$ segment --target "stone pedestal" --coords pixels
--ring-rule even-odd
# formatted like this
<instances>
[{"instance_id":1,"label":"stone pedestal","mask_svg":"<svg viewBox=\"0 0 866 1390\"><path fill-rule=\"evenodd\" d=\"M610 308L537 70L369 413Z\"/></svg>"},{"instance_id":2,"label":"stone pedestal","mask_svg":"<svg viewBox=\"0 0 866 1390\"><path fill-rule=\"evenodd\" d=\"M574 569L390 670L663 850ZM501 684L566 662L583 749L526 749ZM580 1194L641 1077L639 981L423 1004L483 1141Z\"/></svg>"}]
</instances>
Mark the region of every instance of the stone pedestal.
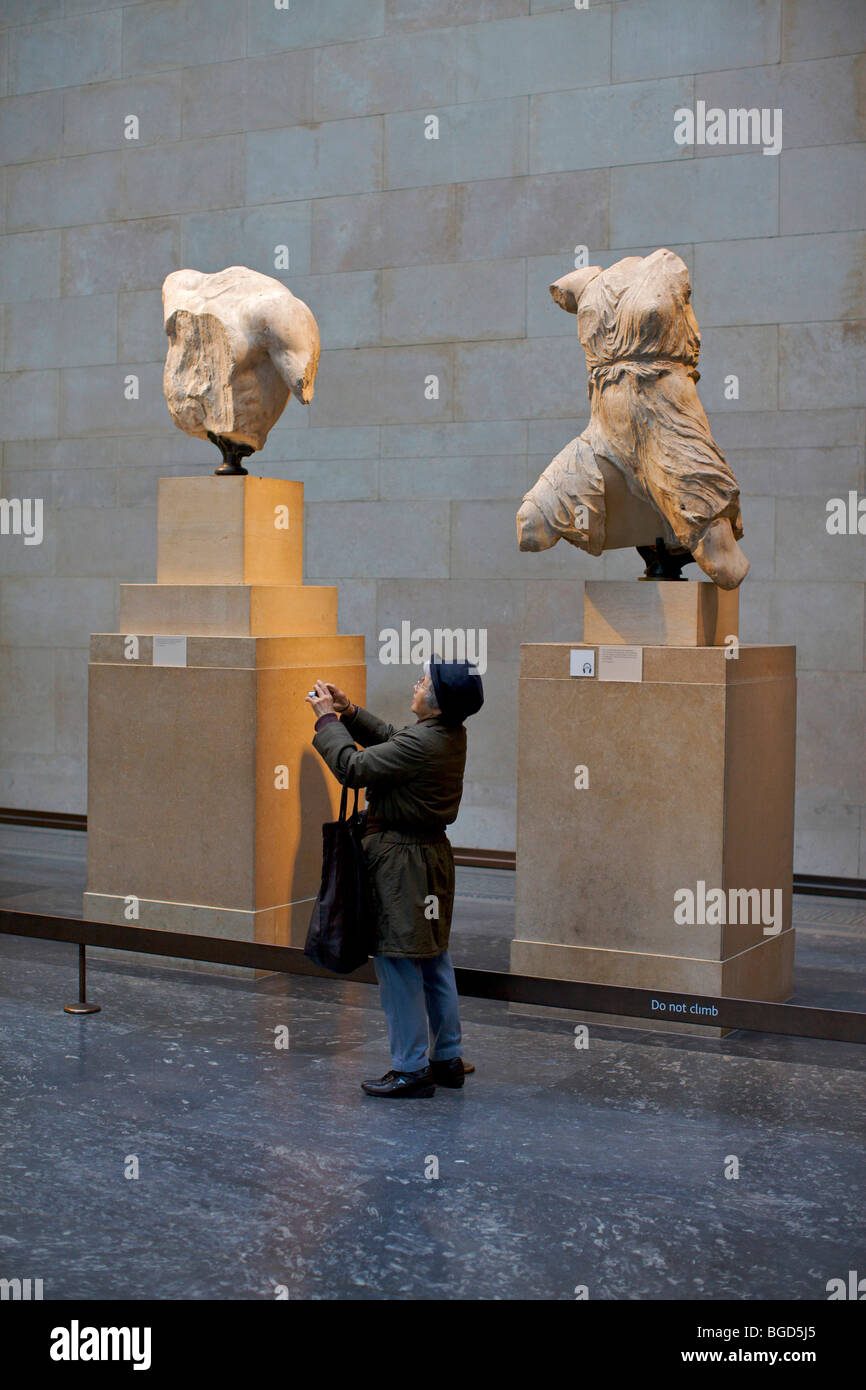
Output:
<instances>
[{"instance_id":1,"label":"stone pedestal","mask_svg":"<svg viewBox=\"0 0 866 1390\"><path fill-rule=\"evenodd\" d=\"M340 788L311 747L313 717L303 698L317 677L333 681L364 703L366 682L363 636L337 635L337 589L302 585L303 484L253 476L160 479L158 583L121 586L120 632L91 637L88 726L88 877L83 914L88 919L288 945L303 945L321 870L321 824L337 815ZM129 900L137 900L138 917L129 915Z\"/></svg>"},{"instance_id":2,"label":"stone pedestal","mask_svg":"<svg viewBox=\"0 0 866 1390\"><path fill-rule=\"evenodd\" d=\"M739 590L725 591L708 581L586 581L584 588L584 642L611 645L622 644L680 646L723 646L739 633Z\"/></svg>"},{"instance_id":3,"label":"stone pedestal","mask_svg":"<svg viewBox=\"0 0 866 1390\"><path fill-rule=\"evenodd\" d=\"M516 934L511 957L513 972L694 994L785 1000L792 992L794 934L791 925L794 790L795 648L788 646L740 646L736 659L719 647L644 645L639 653L640 679L598 678L608 667L594 644L544 643L520 648ZM738 890L768 890L767 908L780 890L779 931ZM711 890L723 890L726 921L713 922L718 908L700 913ZM695 895L696 923L678 921L688 910L682 889ZM659 590L683 590L697 585L659 582ZM595 675L571 675L591 665Z\"/></svg>"}]
</instances>

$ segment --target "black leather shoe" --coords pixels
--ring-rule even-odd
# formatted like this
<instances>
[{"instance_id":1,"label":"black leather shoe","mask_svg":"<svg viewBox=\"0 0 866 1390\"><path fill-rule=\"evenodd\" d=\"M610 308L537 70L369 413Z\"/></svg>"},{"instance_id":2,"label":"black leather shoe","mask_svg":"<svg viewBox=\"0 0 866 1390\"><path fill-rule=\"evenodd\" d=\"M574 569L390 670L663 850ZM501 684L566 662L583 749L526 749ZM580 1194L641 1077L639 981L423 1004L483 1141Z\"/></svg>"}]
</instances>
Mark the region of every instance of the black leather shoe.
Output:
<instances>
[{"instance_id":1,"label":"black leather shoe","mask_svg":"<svg viewBox=\"0 0 866 1390\"><path fill-rule=\"evenodd\" d=\"M390 1071L380 1079L361 1082L362 1090L368 1095L394 1099L407 1098L428 1098L434 1095L435 1087L432 1069L428 1066L421 1070L412 1073Z\"/></svg>"},{"instance_id":2,"label":"black leather shoe","mask_svg":"<svg viewBox=\"0 0 866 1390\"><path fill-rule=\"evenodd\" d=\"M464 1085L465 1076L475 1069L473 1064L465 1064L461 1056L456 1058L440 1061L432 1061L431 1068L434 1082L439 1085L451 1088L458 1088Z\"/></svg>"}]
</instances>

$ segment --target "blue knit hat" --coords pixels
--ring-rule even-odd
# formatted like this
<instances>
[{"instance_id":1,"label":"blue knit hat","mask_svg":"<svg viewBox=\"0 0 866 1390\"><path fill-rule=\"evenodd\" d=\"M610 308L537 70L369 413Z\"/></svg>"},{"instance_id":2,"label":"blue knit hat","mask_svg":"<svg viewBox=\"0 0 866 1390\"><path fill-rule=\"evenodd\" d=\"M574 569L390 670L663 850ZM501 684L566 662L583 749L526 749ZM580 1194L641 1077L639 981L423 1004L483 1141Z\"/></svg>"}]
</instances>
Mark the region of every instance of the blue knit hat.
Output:
<instances>
[{"instance_id":1,"label":"blue knit hat","mask_svg":"<svg viewBox=\"0 0 866 1390\"><path fill-rule=\"evenodd\" d=\"M434 654L425 666L425 673L430 675L438 706L445 721L451 723L461 723L480 709L484 701L483 684L475 664L466 660L445 662Z\"/></svg>"}]
</instances>

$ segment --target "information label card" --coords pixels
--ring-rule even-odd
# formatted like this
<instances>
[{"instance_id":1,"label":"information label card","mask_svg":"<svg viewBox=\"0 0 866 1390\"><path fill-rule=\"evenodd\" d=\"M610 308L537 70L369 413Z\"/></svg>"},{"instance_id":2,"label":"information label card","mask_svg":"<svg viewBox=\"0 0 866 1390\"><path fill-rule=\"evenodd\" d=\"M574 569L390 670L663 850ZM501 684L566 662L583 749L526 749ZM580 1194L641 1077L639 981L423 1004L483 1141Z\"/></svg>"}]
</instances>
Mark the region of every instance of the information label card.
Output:
<instances>
[{"instance_id":1,"label":"information label card","mask_svg":"<svg viewBox=\"0 0 866 1390\"><path fill-rule=\"evenodd\" d=\"M598 680L603 681L634 682L638 683L642 682L642 646L598 646Z\"/></svg>"},{"instance_id":2,"label":"information label card","mask_svg":"<svg viewBox=\"0 0 866 1390\"><path fill-rule=\"evenodd\" d=\"M186 636L164 635L154 635L152 664L168 666L187 666L187 641Z\"/></svg>"}]
</instances>

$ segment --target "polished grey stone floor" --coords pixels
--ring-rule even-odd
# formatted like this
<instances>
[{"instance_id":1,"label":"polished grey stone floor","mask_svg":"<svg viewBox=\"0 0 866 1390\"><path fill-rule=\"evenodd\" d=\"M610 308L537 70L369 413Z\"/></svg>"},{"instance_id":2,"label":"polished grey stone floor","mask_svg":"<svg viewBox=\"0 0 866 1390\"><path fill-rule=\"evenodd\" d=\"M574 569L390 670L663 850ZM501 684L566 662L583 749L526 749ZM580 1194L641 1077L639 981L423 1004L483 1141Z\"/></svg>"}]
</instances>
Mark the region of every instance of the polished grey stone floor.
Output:
<instances>
[{"instance_id":1,"label":"polished grey stone floor","mask_svg":"<svg viewBox=\"0 0 866 1390\"><path fill-rule=\"evenodd\" d=\"M90 964L90 992L104 1011L82 1020L61 1012L76 990L74 947L0 937L0 1278L43 1278L46 1298L263 1299L284 1288L290 1298L571 1299L582 1284L592 1299L824 1299L827 1280L864 1267L863 1102L866 1049L819 1041L740 1033L721 1041L593 1024L588 1050L576 1051L570 1019L520 1016L497 1002L466 1000L463 1005L466 1052L479 1067L462 1092L439 1091L431 1101L390 1105L363 1097L357 1080L387 1069L382 1021L373 987L292 977L230 978L106 957ZM866 910L858 902L798 897L797 1002L866 1008ZM84 835L0 827L0 902L7 907L77 915L84 881ZM459 870L453 953L458 963L504 969L513 925L513 879L505 870Z\"/></svg>"}]
</instances>

